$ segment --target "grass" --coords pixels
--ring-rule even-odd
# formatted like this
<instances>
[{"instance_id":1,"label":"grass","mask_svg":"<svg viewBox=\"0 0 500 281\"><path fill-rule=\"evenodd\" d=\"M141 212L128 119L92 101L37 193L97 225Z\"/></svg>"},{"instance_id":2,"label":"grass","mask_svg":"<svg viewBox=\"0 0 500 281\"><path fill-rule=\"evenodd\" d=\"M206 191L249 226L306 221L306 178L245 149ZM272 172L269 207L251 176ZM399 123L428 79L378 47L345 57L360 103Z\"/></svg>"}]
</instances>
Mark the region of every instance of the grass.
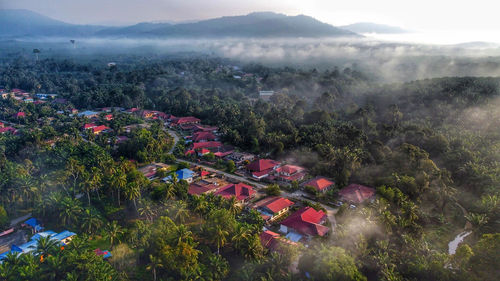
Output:
<instances>
[{"instance_id":1,"label":"grass","mask_svg":"<svg viewBox=\"0 0 500 281\"><path fill-rule=\"evenodd\" d=\"M109 250L110 246L111 246L108 240L101 236L97 235L96 235L89 239L89 244L91 248L92 249L96 249L98 248L102 250Z\"/></svg>"}]
</instances>

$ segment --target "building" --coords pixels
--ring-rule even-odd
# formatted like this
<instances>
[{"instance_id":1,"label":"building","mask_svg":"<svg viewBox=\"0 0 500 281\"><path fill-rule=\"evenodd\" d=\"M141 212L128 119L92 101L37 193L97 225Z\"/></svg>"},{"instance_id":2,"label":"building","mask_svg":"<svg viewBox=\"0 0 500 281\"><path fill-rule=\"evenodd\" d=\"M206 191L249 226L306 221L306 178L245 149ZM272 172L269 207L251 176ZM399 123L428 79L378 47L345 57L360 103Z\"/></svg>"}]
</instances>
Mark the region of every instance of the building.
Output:
<instances>
[{"instance_id":1,"label":"building","mask_svg":"<svg viewBox=\"0 0 500 281\"><path fill-rule=\"evenodd\" d=\"M7 127L0 127L0 134L8 133L15 134L17 130L14 128L9 126Z\"/></svg>"},{"instance_id":2,"label":"building","mask_svg":"<svg viewBox=\"0 0 500 281\"><path fill-rule=\"evenodd\" d=\"M266 90L262 90L264 91L259 91L259 98L260 98L266 101L270 100L270 97L274 95L274 91Z\"/></svg>"},{"instance_id":3,"label":"building","mask_svg":"<svg viewBox=\"0 0 500 281\"><path fill-rule=\"evenodd\" d=\"M0 122L0 128L3 128L4 127L4 123Z\"/></svg>"},{"instance_id":4,"label":"building","mask_svg":"<svg viewBox=\"0 0 500 281\"><path fill-rule=\"evenodd\" d=\"M334 187L335 183L332 181L324 177L317 177L303 183L302 186L303 187L309 186L313 187L319 192L323 193L330 189Z\"/></svg>"},{"instance_id":5,"label":"building","mask_svg":"<svg viewBox=\"0 0 500 281\"><path fill-rule=\"evenodd\" d=\"M185 124L197 124L201 122L201 120L195 117L190 116L188 117L178 117L172 120L171 122L171 126L177 126Z\"/></svg>"},{"instance_id":6,"label":"building","mask_svg":"<svg viewBox=\"0 0 500 281\"><path fill-rule=\"evenodd\" d=\"M97 125L93 123L85 123L83 129L85 130L92 129L96 127L97 127Z\"/></svg>"},{"instance_id":7,"label":"building","mask_svg":"<svg viewBox=\"0 0 500 281\"><path fill-rule=\"evenodd\" d=\"M193 143L193 150L204 149L202 148L208 149L212 148L213 149L217 149L221 147L222 147L222 143L217 141L211 141L207 142L201 142Z\"/></svg>"},{"instance_id":8,"label":"building","mask_svg":"<svg viewBox=\"0 0 500 281\"><path fill-rule=\"evenodd\" d=\"M219 138L212 133L213 132L205 131L201 131L193 134L191 138L193 142L203 142L214 141L218 139Z\"/></svg>"},{"instance_id":9,"label":"building","mask_svg":"<svg viewBox=\"0 0 500 281\"><path fill-rule=\"evenodd\" d=\"M105 133L111 130L112 129L104 125L99 125L101 126L96 126L92 128L94 136L95 135L99 135L99 134L104 132Z\"/></svg>"},{"instance_id":10,"label":"building","mask_svg":"<svg viewBox=\"0 0 500 281\"><path fill-rule=\"evenodd\" d=\"M287 212L294 203L288 199L281 197L275 196L273 197L269 197L259 201L259 202L255 203L254 208L261 213L261 217L266 221L272 221L278 218Z\"/></svg>"},{"instance_id":11,"label":"building","mask_svg":"<svg viewBox=\"0 0 500 281\"><path fill-rule=\"evenodd\" d=\"M211 193L215 192L220 188L218 185L214 184L204 184L199 182L197 183L192 183L190 184L188 189L188 193L192 195L198 195Z\"/></svg>"},{"instance_id":12,"label":"building","mask_svg":"<svg viewBox=\"0 0 500 281\"><path fill-rule=\"evenodd\" d=\"M283 165L285 166L278 167L276 170L276 175L277 179L285 182L300 181L304 178L306 174L305 172L305 168L299 166L291 165Z\"/></svg>"},{"instance_id":13,"label":"building","mask_svg":"<svg viewBox=\"0 0 500 281\"><path fill-rule=\"evenodd\" d=\"M246 161L250 162L254 160L255 159L255 155L249 153L241 152L234 152L228 156L227 157L227 158L225 159L234 161L237 166L241 166Z\"/></svg>"},{"instance_id":14,"label":"building","mask_svg":"<svg viewBox=\"0 0 500 281\"><path fill-rule=\"evenodd\" d=\"M223 197L227 199L230 199L231 197L235 197L238 201L242 203L249 199L249 198L253 197L256 192L253 188L252 186L247 185L243 183L239 183L235 184L230 184L223 187L218 191L215 194Z\"/></svg>"},{"instance_id":15,"label":"building","mask_svg":"<svg viewBox=\"0 0 500 281\"><path fill-rule=\"evenodd\" d=\"M195 172L189 169L184 168L175 172L176 176L177 176L177 180L184 180L188 182L188 183L192 183L194 178L196 174ZM166 182L168 181L172 181L172 176L168 176L162 179L162 180Z\"/></svg>"},{"instance_id":16,"label":"building","mask_svg":"<svg viewBox=\"0 0 500 281\"><path fill-rule=\"evenodd\" d=\"M273 173L281 164L280 162L274 160L268 159L257 159L252 162L246 166L247 170L251 173L252 177L258 180L260 180L267 177Z\"/></svg>"},{"instance_id":17,"label":"building","mask_svg":"<svg viewBox=\"0 0 500 281\"><path fill-rule=\"evenodd\" d=\"M281 253L284 246L288 245L293 246L297 246L297 243L291 241L287 239L283 238L277 233L273 232L269 230L265 230L259 235L260 241L263 247L267 249L271 252L279 252Z\"/></svg>"},{"instance_id":18,"label":"building","mask_svg":"<svg viewBox=\"0 0 500 281\"><path fill-rule=\"evenodd\" d=\"M91 118L97 118L99 113L94 111L90 111L86 110L88 111L84 111L77 114L78 117L85 117L90 119Z\"/></svg>"},{"instance_id":19,"label":"building","mask_svg":"<svg viewBox=\"0 0 500 281\"><path fill-rule=\"evenodd\" d=\"M311 207L304 207L291 215L284 220L280 224L280 232L288 235L286 237L295 242L299 241L303 239L308 240L313 237L318 236L324 236L328 234L329 228L323 225L326 222L327 216L323 211L317 211Z\"/></svg>"},{"instance_id":20,"label":"building","mask_svg":"<svg viewBox=\"0 0 500 281\"><path fill-rule=\"evenodd\" d=\"M341 198L341 200L353 203L361 203L367 200L372 198L375 194L375 189L370 187L365 186L358 184L351 184L339 190L339 194Z\"/></svg>"},{"instance_id":21,"label":"building","mask_svg":"<svg viewBox=\"0 0 500 281\"><path fill-rule=\"evenodd\" d=\"M171 167L170 166L166 164L162 163L154 163L147 165L138 169L139 173L140 171L144 176L150 180L154 179L156 177L156 173L157 171L162 169L166 171L167 170Z\"/></svg>"}]
</instances>

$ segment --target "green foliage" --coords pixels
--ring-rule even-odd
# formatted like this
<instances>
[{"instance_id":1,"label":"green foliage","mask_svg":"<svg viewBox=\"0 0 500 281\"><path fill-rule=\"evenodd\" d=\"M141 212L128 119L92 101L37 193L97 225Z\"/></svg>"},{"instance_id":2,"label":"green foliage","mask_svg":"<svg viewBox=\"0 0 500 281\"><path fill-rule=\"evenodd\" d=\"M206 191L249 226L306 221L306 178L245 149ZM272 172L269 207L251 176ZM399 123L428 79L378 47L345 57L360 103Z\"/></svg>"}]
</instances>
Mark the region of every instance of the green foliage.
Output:
<instances>
[{"instance_id":1,"label":"green foliage","mask_svg":"<svg viewBox=\"0 0 500 281\"><path fill-rule=\"evenodd\" d=\"M7 213L4 208L4 207L0 205L0 227L5 227L8 223L9 222Z\"/></svg>"},{"instance_id":2,"label":"green foliage","mask_svg":"<svg viewBox=\"0 0 500 281\"><path fill-rule=\"evenodd\" d=\"M272 184L268 186L264 189L264 191L268 196L278 196L282 193L281 192L279 185L275 184Z\"/></svg>"}]
</instances>

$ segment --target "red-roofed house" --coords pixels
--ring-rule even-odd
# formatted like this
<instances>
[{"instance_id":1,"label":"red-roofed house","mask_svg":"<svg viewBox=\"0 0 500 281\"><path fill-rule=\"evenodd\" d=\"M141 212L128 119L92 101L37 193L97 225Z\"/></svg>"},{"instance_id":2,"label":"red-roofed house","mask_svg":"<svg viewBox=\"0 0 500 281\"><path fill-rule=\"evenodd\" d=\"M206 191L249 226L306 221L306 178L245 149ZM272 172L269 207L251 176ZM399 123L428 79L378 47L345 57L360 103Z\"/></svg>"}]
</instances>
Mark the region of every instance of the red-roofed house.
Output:
<instances>
[{"instance_id":1,"label":"red-roofed house","mask_svg":"<svg viewBox=\"0 0 500 281\"><path fill-rule=\"evenodd\" d=\"M192 141L195 142L204 142L217 140L217 136L210 132L200 131L201 132L197 132L192 135Z\"/></svg>"},{"instance_id":2,"label":"red-roofed house","mask_svg":"<svg viewBox=\"0 0 500 281\"><path fill-rule=\"evenodd\" d=\"M286 233L295 232L308 238L315 236L325 236L329 232L329 228L322 225L326 222L327 216L323 211L317 211L311 207L304 207L291 215L281 222L280 227L280 232Z\"/></svg>"},{"instance_id":3,"label":"red-roofed house","mask_svg":"<svg viewBox=\"0 0 500 281\"><path fill-rule=\"evenodd\" d=\"M209 132L216 133L218 129L218 127L212 126L203 126L198 124L194 124L192 128L193 132Z\"/></svg>"},{"instance_id":4,"label":"red-roofed house","mask_svg":"<svg viewBox=\"0 0 500 281\"><path fill-rule=\"evenodd\" d=\"M276 197L269 197L259 201L254 206L261 214L262 218L266 221L272 221L284 214L285 214L294 203L286 198L280 197L274 196Z\"/></svg>"},{"instance_id":5,"label":"red-roofed house","mask_svg":"<svg viewBox=\"0 0 500 281\"><path fill-rule=\"evenodd\" d=\"M26 117L26 116L25 112L19 112L15 114L14 117L18 118L22 118Z\"/></svg>"},{"instance_id":6,"label":"red-roofed house","mask_svg":"<svg viewBox=\"0 0 500 281\"><path fill-rule=\"evenodd\" d=\"M216 194L225 198L228 199L234 196L239 201L243 203L246 200L250 198L256 193L251 186L241 183L237 183L239 184L230 184L221 188Z\"/></svg>"},{"instance_id":7,"label":"red-roofed house","mask_svg":"<svg viewBox=\"0 0 500 281\"><path fill-rule=\"evenodd\" d=\"M99 125L101 126L97 126L92 128L94 135L98 135L103 132L105 132L111 129L111 128L108 127L104 125Z\"/></svg>"},{"instance_id":8,"label":"red-roofed house","mask_svg":"<svg viewBox=\"0 0 500 281\"><path fill-rule=\"evenodd\" d=\"M201 122L201 120L195 117L190 116L188 117L179 117L172 120L171 125L174 126L178 126L184 124L196 124Z\"/></svg>"},{"instance_id":9,"label":"red-roofed house","mask_svg":"<svg viewBox=\"0 0 500 281\"><path fill-rule=\"evenodd\" d=\"M87 123L85 124L84 125L84 130L91 129L96 127L98 126L93 123Z\"/></svg>"},{"instance_id":10,"label":"red-roofed house","mask_svg":"<svg viewBox=\"0 0 500 281\"><path fill-rule=\"evenodd\" d=\"M282 246L285 245L290 245L294 246L298 245L296 243L281 237L278 233L273 232L269 230L264 230L259 236L262 246L272 252L281 252Z\"/></svg>"},{"instance_id":11,"label":"red-roofed house","mask_svg":"<svg viewBox=\"0 0 500 281\"><path fill-rule=\"evenodd\" d=\"M276 169L276 175L279 180L287 182L298 181L302 180L305 176L306 174L305 172L305 168L299 166L291 165L285 165Z\"/></svg>"},{"instance_id":12,"label":"red-roofed house","mask_svg":"<svg viewBox=\"0 0 500 281\"><path fill-rule=\"evenodd\" d=\"M0 122L0 128L3 128L4 127L4 123Z\"/></svg>"},{"instance_id":13,"label":"red-roofed house","mask_svg":"<svg viewBox=\"0 0 500 281\"><path fill-rule=\"evenodd\" d=\"M218 185L212 184L203 185L196 183L192 183L189 185L188 192L189 194L194 195L198 195L210 193L215 192L219 187Z\"/></svg>"},{"instance_id":14,"label":"red-roofed house","mask_svg":"<svg viewBox=\"0 0 500 281\"><path fill-rule=\"evenodd\" d=\"M217 141L213 141L209 142L202 142L194 143L193 146L193 150L205 148L218 148L222 146L222 143Z\"/></svg>"},{"instance_id":15,"label":"red-roofed house","mask_svg":"<svg viewBox=\"0 0 500 281\"><path fill-rule=\"evenodd\" d=\"M127 109L125 112L128 113L134 113L138 111L139 111L139 109L134 107L134 108Z\"/></svg>"},{"instance_id":16,"label":"red-roofed house","mask_svg":"<svg viewBox=\"0 0 500 281\"><path fill-rule=\"evenodd\" d=\"M202 156L207 154L211 152L211 151L205 148L203 148L199 150L198 155L198 156Z\"/></svg>"},{"instance_id":17,"label":"red-roofed house","mask_svg":"<svg viewBox=\"0 0 500 281\"><path fill-rule=\"evenodd\" d=\"M373 197L375 193L375 189L373 188L357 184L351 184L346 187L342 188L339 192L339 196L340 195L342 200L347 201L354 203L361 203Z\"/></svg>"},{"instance_id":18,"label":"red-roofed house","mask_svg":"<svg viewBox=\"0 0 500 281\"><path fill-rule=\"evenodd\" d=\"M332 181L324 177L316 177L302 184L303 187L310 186L314 187L318 192L325 192L330 189L334 187L335 183Z\"/></svg>"},{"instance_id":19,"label":"red-roofed house","mask_svg":"<svg viewBox=\"0 0 500 281\"><path fill-rule=\"evenodd\" d=\"M10 133L14 134L16 133L16 129L12 127L3 127L1 128L0 129L0 134L6 133Z\"/></svg>"},{"instance_id":20,"label":"red-roofed house","mask_svg":"<svg viewBox=\"0 0 500 281\"><path fill-rule=\"evenodd\" d=\"M112 114L108 114L104 116L105 120L109 121L113 119L113 115Z\"/></svg>"},{"instance_id":21,"label":"red-roofed house","mask_svg":"<svg viewBox=\"0 0 500 281\"><path fill-rule=\"evenodd\" d=\"M271 173L279 167L281 163L277 161L269 159L257 159L252 162L245 167L251 172L252 176L253 177L259 180L269 176Z\"/></svg>"}]
</instances>

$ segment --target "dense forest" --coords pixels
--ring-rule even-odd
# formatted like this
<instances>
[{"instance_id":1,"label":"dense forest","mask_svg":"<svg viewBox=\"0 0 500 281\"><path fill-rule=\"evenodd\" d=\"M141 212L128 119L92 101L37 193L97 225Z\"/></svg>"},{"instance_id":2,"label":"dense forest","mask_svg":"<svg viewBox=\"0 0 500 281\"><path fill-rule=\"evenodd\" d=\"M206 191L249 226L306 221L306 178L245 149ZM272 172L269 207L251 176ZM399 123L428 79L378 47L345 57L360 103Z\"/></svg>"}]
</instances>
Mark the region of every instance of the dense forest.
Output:
<instances>
[{"instance_id":1,"label":"dense forest","mask_svg":"<svg viewBox=\"0 0 500 281\"><path fill-rule=\"evenodd\" d=\"M192 196L187 193L188 184L184 180L167 183L146 180L136 168L141 164L157 161L180 166L170 152L172 141L162 122L155 121L134 131L126 144L115 145L109 142L109 135L100 135L87 141L79 130L87 120L56 113L69 105L20 103L10 99L0 100L0 119L18 124L20 134L0 134L0 224L7 225L9 220L29 210L55 229L68 228L80 234L63 252L48 241L36 250L47 259L42 262L30 255L10 256L0 264L0 277L6 280L303 280L450 280L499 280L500 223L500 78L451 77L392 84L378 84L362 72L349 68L320 71L315 69L271 68L256 64L240 65L236 62L214 58L160 58L152 60L127 56L109 67L107 61L81 62L74 60L45 59L35 62L21 58L3 59L0 70L0 86L8 90L18 88L35 93L54 93L79 110L112 107L153 109L179 116L196 116L205 123L219 127L223 142L262 156L291 160L307 168L312 175L325 175L335 180L337 188L316 198L323 203L332 201L339 189L354 181L377 188L377 198L372 202L353 209L344 204L337 210L335 230L329 237L315 240L307 247L288 247L280 253L267 253L258 240L264 222L256 212L239 208L235 201L210 195ZM140 118L117 112L111 121L101 120L118 134L123 126L144 123ZM465 228L472 232L452 255L448 254L448 242ZM92 254L92 249L107 244L115 254L108 264ZM268 102L259 98L259 90L275 90ZM21 111L27 114L21 121L12 115ZM297 272L287 270L293 262L298 262ZM184 151L181 141L176 151Z\"/></svg>"}]
</instances>

